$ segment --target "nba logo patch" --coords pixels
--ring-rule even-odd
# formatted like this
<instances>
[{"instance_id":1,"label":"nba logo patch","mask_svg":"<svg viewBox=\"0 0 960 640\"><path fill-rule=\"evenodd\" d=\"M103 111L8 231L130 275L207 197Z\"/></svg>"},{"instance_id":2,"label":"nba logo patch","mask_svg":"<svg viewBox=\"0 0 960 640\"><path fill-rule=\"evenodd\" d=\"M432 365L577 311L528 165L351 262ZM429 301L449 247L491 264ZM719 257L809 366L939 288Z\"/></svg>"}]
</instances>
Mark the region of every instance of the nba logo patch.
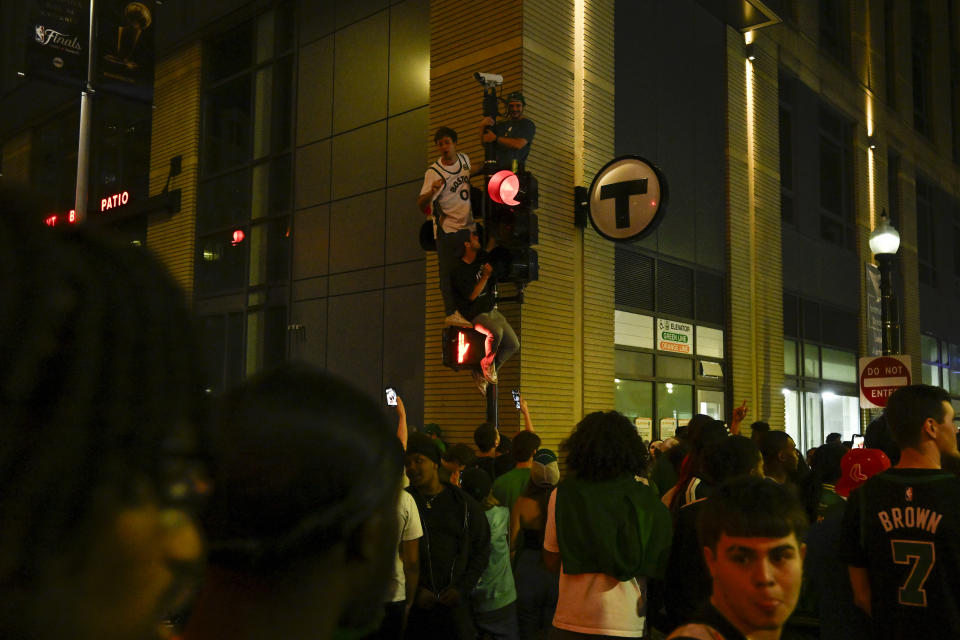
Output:
<instances>
[{"instance_id":1,"label":"nba logo patch","mask_svg":"<svg viewBox=\"0 0 960 640\"><path fill-rule=\"evenodd\" d=\"M913 499L913 491L912 487L907 487L905 491L905 497L906 501L912 501Z\"/></svg>"}]
</instances>

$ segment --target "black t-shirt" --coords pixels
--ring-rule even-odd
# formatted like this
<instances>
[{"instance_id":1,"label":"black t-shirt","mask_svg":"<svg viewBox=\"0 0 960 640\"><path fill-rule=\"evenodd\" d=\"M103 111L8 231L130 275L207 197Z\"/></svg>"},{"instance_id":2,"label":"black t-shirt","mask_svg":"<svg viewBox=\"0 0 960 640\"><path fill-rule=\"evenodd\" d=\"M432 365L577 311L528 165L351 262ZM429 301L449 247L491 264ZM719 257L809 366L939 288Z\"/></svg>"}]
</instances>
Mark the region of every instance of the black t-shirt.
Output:
<instances>
[{"instance_id":1,"label":"black t-shirt","mask_svg":"<svg viewBox=\"0 0 960 640\"><path fill-rule=\"evenodd\" d=\"M876 638L936 638L960 630L960 512L960 478L942 470L922 469L890 469L873 477L851 495L844 515L840 557L847 564L867 569L870 581L873 626Z\"/></svg>"},{"instance_id":2,"label":"black t-shirt","mask_svg":"<svg viewBox=\"0 0 960 640\"><path fill-rule=\"evenodd\" d=\"M473 320L477 315L491 311L494 305L494 298L492 290L495 279L492 273L478 297L471 301L470 296L481 277L483 265L487 263L487 255L481 251L472 263L467 263L460 259L452 271L450 276L452 281L454 298L457 308L466 319Z\"/></svg>"},{"instance_id":3,"label":"black t-shirt","mask_svg":"<svg viewBox=\"0 0 960 640\"><path fill-rule=\"evenodd\" d=\"M700 624L709 626L715 631L720 634L720 640L747 640L746 636L742 633L722 616L712 605L708 603L691 619L690 624ZM697 640L691 636L681 635L671 635L669 640Z\"/></svg>"},{"instance_id":4,"label":"black t-shirt","mask_svg":"<svg viewBox=\"0 0 960 640\"><path fill-rule=\"evenodd\" d=\"M665 602L667 613L673 625L680 625L689 621L709 603L712 587L712 580L703 558L703 551L699 543L696 526L698 516L706 501L700 500L682 507L679 511L674 529L668 565L664 580Z\"/></svg>"},{"instance_id":5,"label":"black t-shirt","mask_svg":"<svg viewBox=\"0 0 960 640\"><path fill-rule=\"evenodd\" d=\"M500 137L523 138L528 142L523 148L517 150L500 145L496 146L497 169L511 169L514 158L518 161L518 169L524 168L535 134L536 127L532 121L526 118L520 118L519 120L505 119L492 126L492 131Z\"/></svg>"}]
</instances>

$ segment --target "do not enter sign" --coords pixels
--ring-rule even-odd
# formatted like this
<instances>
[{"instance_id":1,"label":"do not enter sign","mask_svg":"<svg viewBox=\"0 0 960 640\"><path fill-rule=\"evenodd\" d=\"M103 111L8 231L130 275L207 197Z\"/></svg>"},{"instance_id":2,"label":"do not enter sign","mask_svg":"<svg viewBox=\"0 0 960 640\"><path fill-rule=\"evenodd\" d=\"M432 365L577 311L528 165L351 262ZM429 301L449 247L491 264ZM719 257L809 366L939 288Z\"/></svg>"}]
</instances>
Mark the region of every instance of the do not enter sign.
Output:
<instances>
[{"instance_id":1,"label":"do not enter sign","mask_svg":"<svg viewBox=\"0 0 960 640\"><path fill-rule=\"evenodd\" d=\"M859 359L859 367L860 407L866 409L885 408L890 395L898 389L911 384L911 362L909 356L895 355L897 356L865 357Z\"/></svg>"}]
</instances>

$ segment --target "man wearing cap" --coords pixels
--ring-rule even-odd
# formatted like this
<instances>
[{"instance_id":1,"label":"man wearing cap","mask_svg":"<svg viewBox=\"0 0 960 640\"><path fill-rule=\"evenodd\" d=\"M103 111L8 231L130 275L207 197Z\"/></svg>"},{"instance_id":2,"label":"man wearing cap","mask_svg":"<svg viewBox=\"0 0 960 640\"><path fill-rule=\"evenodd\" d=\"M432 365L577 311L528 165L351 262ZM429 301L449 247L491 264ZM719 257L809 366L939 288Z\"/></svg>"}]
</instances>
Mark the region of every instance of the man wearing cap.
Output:
<instances>
[{"instance_id":1,"label":"man wearing cap","mask_svg":"<svg viewBox=\"0 0 960 640\"><path fill-rule=\"evenodd\" d=\"M436 638L473 639L475 633L468 605L469 596L487 565L490 551L490 531L484 514L478 503L457 487L442 483L439 478L440 454L434 442L424 434L415 433L410 436L406 453L406 472L410 482L408 490L417 502L424 536L420 539L420 565L419 586L408 618L408 637L421 639Z\"/></svg>"},{"instance_id":2,"label":"man wearing cap","mask_svg":"<svg viewBox=\"0 0 960 640\"><path fill-rule=\"evenodd\" d=\"M496 154L498 170L505 169L516 171L523 171L535 133L536 128L534 123L523 116L525 105L525 98L521 92L512 92L506 97L508 118L497 123L491 117L485 117L482 121L481 139L484 144L493 143Z\"/></svg>"},{"instance_id":3,"label":"man wearing cap","mask_svg":"<svg viewBox=\"0 0 960 640\"><path fill-rule=\"evenodd\" d=\"M850 495L843 521L841 557L848 565L854 601L872 620L873 638L929 638L951 636L960 626L960 511L960 478L942 469L944 460L958 458L956 426L949 394L941 388L921 384L902 387L890 395L885 413L890 432L900 449L900 458L896 466L871 478Z\"/></svg>"},{"instance_id":4,"label":"man wearing cap","mask_svg":"<svg viewBox=\"0 0 960 640\"><path fill-rule=\"evenodd\" d=\"M442 431L440 426L436 423L428 423L424 425L423 432L427 434L434 442L441 452L441 456L445 453L447 446L445 442L441 439Z\"/></svg>"}]
</instances>

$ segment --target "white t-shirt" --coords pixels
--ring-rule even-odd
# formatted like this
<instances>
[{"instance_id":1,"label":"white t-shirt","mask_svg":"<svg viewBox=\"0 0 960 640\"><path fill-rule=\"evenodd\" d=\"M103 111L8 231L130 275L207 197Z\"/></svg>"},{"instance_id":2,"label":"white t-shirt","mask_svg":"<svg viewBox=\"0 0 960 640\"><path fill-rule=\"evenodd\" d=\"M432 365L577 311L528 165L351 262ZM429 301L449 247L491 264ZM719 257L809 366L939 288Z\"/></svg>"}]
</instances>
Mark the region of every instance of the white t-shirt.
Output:
<instances>
[{"instance_id":1,"label":"white t-shirt","mask_svg":"<svg viewBox=\"0 0 960 640\"><path fill-rule=\"evenodd\" d=\"M579 633L627 637L642 637L646 619L637 612L643 604L642 596L646 591L645 581L634 579L622 583L612 576L600 573L592 573L568 575L561 568L559 583L559 595L553 625L558 628ZM543 547L548 551L559 553L555 514L556 490L550 495Z\"/></svg>"},{"instance_id":2,"label":"white t-shirt","mask_svg":"<svg viewBox=\"0 0 960 640\"><path fill-rule=\"evenodd\" d=\"M433 203L437 204L445 215L442 222L443 230L449 234L465 228L474 228L474 224L470 199L470 165L469 158L464 154L458 153L456 162L451 165L444 165L441 157L426 170L423 185L419 194L423 195L430 192L434 183L439 179L443 179L444 183L443 188L433 197Z\"/></svg>"},{"instance_id":3,"label":"white t-shirt","mask_svg":"<svg viewBox=\"0 0 960 640\"><path fill-rule=\"evenodd\" d=\"M402 489L398 503L398 517L399 521L398 538L398 551L395 561L395 572L391 584L391 602L404 601L406 597L405 590L405 579L402 562L399 555L399 544L406 541L415 540L423 536L421 521L414 498L408 492Z\"/></svg>"}]
</instances>

